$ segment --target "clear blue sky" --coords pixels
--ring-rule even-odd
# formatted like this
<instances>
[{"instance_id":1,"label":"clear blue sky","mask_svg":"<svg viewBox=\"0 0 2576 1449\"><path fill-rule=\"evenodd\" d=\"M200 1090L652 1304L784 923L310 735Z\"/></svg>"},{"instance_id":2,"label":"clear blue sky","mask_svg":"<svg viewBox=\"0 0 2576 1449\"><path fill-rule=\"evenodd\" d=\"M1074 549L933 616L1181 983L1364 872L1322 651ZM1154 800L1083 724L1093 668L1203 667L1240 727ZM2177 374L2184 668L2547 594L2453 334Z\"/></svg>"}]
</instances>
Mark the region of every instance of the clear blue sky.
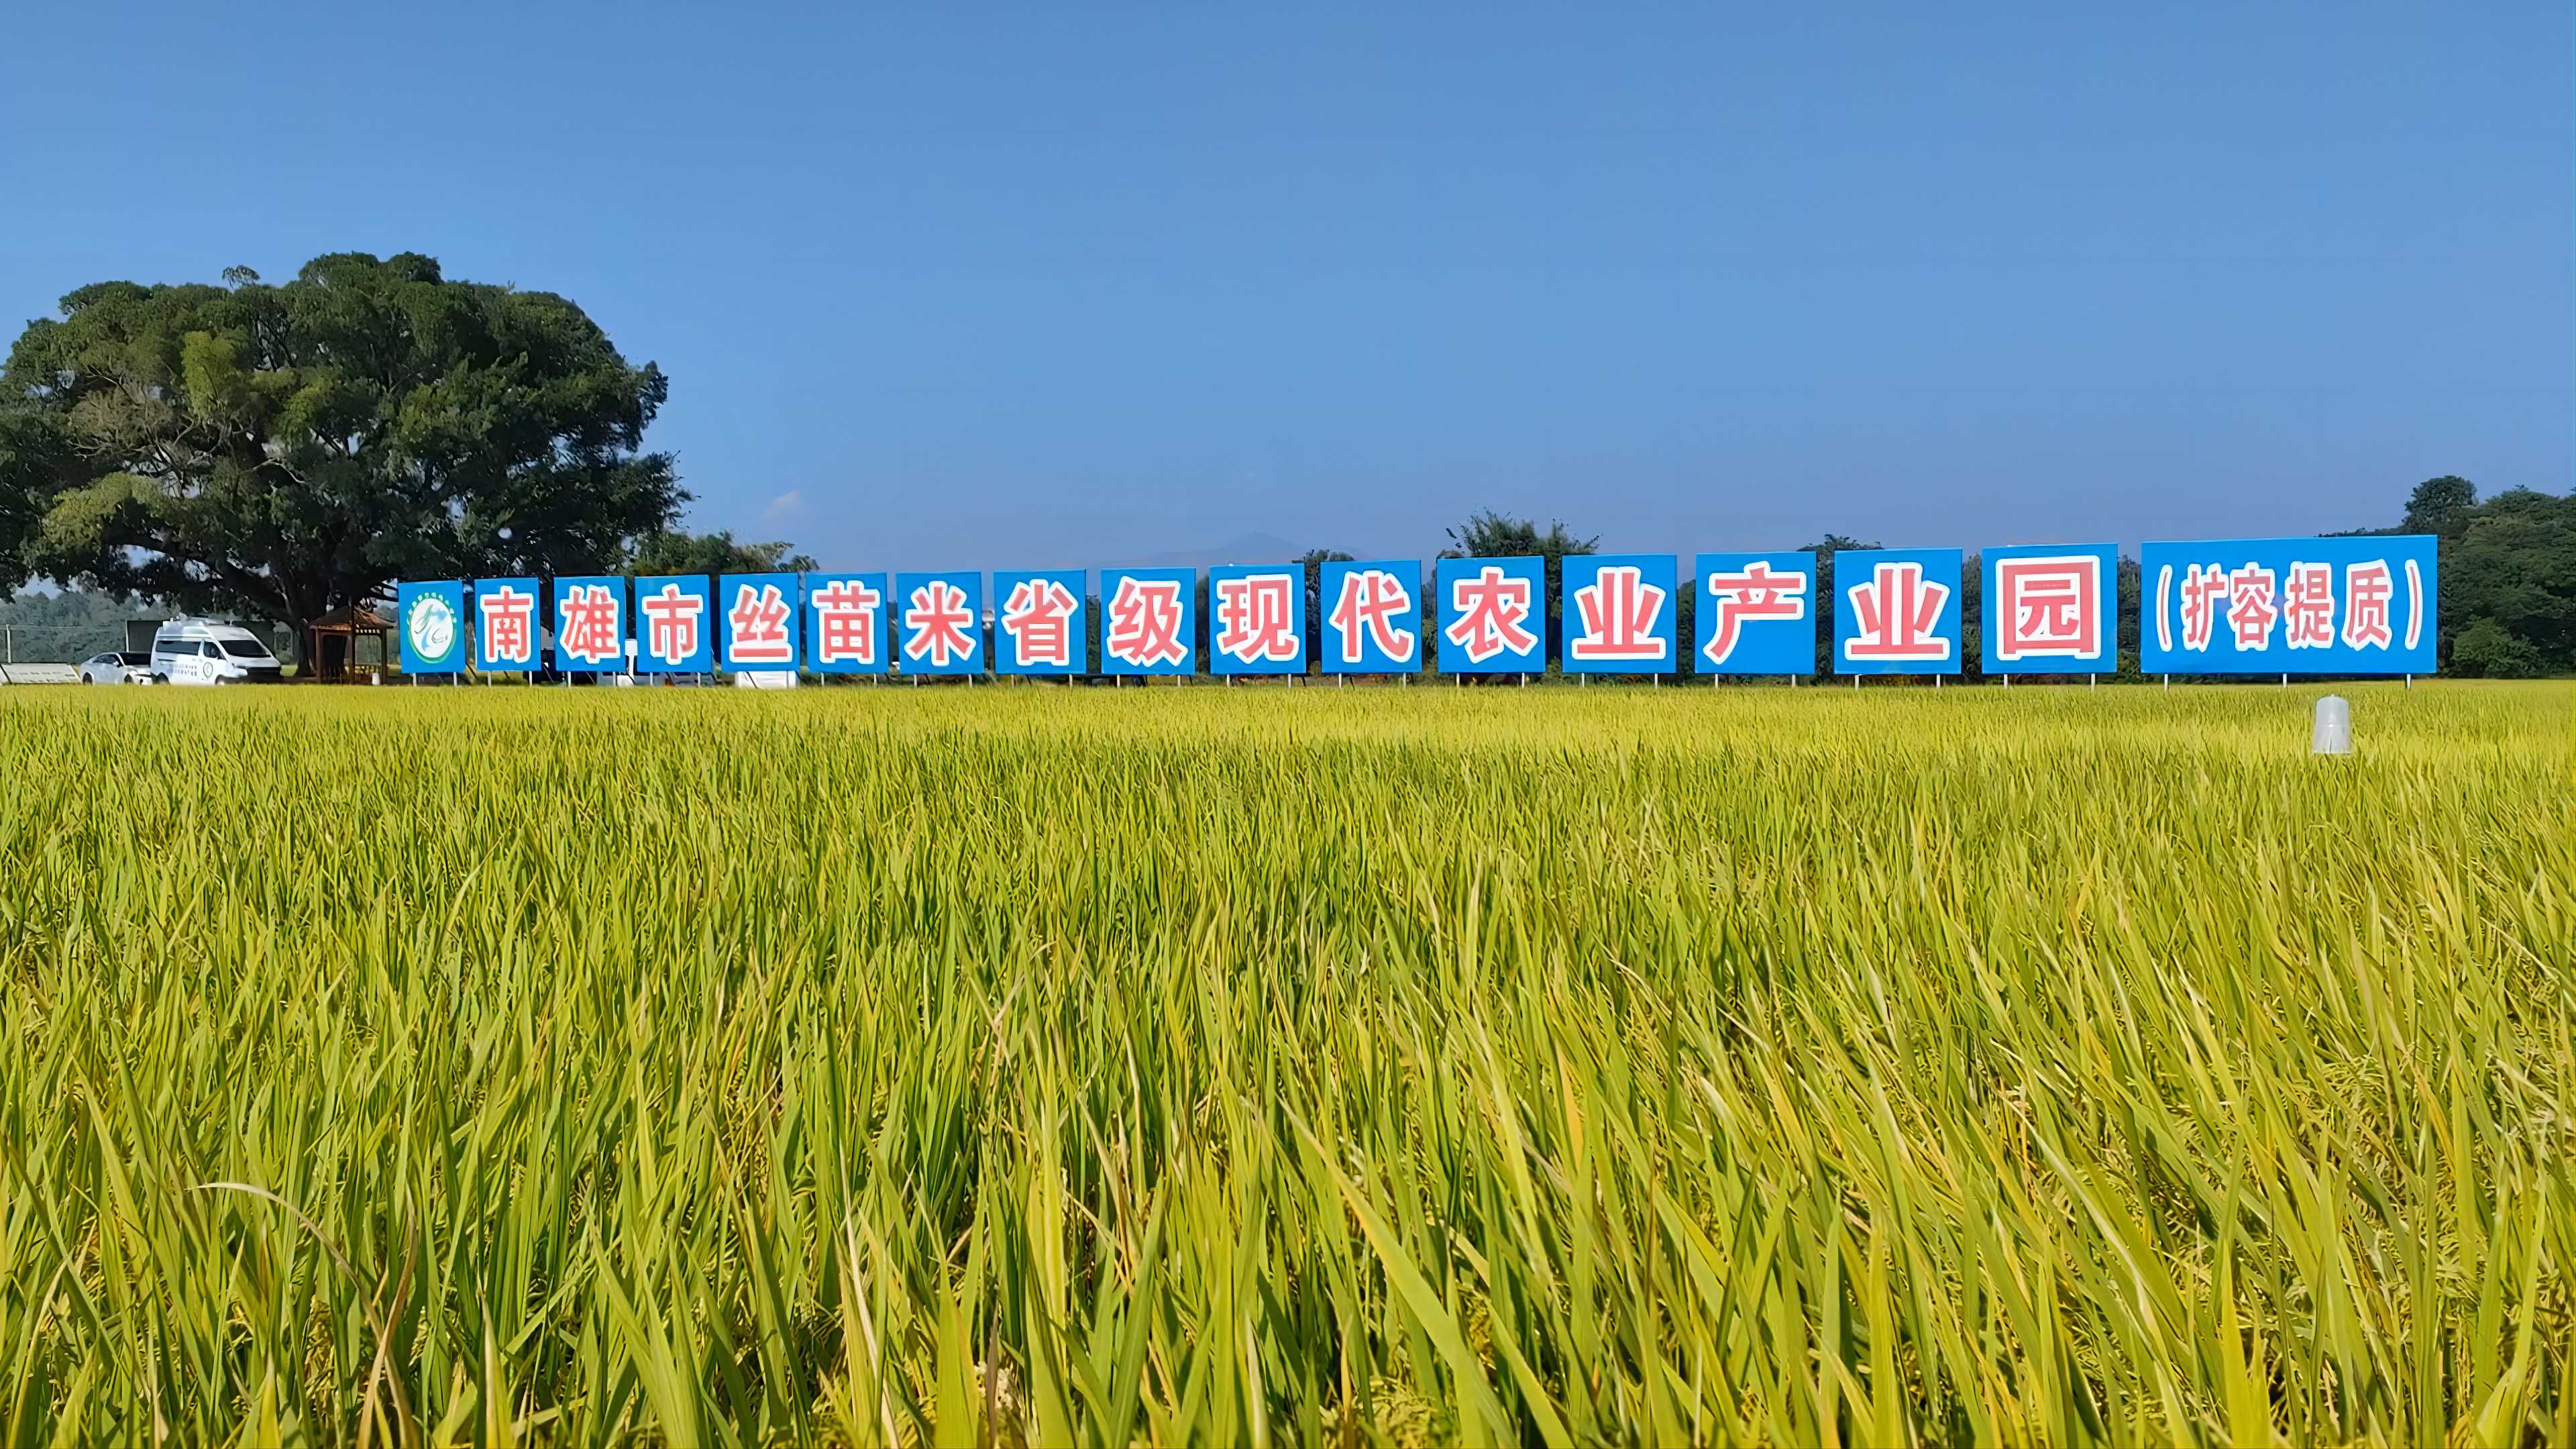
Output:
<instances>
[{"instance_id":1,"label":"clear blue sky","mask_svg":"<svg viewBox=\"0 0 2576 1449\"><path fill-rule=\"evenodd\" d=\"M1025 566L1216 548L1243 537L1421 556L1472 506L1560 516L1614 548L1795 546L1831 529L1908 545L2299 532L2392 521L2410 484L2434 473L2566 491L2576 460L2576 28L2553 4L1984 6L1493 6L821 7L578 5L19 7L0 49L0 322L48 314L61 293L98 278L210 281L237 262L280 280L316 252L422 250L459 276L567 293L674 385L652 443L677 452L699 526L792 538L838 566Z\"/></svg>"}]
</instances>

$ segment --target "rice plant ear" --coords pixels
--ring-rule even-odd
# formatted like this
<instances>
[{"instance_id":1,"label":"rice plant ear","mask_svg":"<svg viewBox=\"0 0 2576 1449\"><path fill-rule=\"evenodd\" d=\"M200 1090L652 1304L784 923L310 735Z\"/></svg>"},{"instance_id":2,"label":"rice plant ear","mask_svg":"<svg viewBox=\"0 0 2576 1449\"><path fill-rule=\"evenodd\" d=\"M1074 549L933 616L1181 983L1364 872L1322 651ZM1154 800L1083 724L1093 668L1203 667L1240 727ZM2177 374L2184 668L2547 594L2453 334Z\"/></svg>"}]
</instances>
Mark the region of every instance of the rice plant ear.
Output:
<instances>
[{"instance_id":1,"label":"rice plant ear","mask_svg":"<svg viewBox=\"0 0 2576 1449\"><path fill-rule=\"evenodd\" d=\"M2576 1005L2559 965L2576 936L2563 685L2343 683L2368 748L2314 767L2298 751L2308 703L2271 689L1647 690L914 690L636 696L540 689L1 692L0 853L0 1442L438 1442L1543 1443L2576 1440L2551 1352L2575 1211L2558 1153Z\"/></svg>"}]
</instances>

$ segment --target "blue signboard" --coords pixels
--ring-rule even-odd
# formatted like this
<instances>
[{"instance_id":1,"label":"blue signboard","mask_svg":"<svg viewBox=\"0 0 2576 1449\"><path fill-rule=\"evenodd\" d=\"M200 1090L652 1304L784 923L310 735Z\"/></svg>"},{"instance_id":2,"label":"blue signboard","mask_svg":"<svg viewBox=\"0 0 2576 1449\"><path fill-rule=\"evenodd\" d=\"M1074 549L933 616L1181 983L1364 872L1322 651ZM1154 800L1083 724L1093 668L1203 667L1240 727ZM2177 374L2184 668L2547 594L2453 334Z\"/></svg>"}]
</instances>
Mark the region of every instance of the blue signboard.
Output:
<instances>
[{"instance_id":1,"label":"blue signboard","mask_svg":"<svg viewBox=\"0 0 2576 1449\"><path fill-rule=\"evenodd\" d=\"M1417 560L1329 561L1321 566L1322 666L1325 673L1362 674L1417 673L1421 668L1421 631L1420 566Z\"/></svg>"},{"instance_id":2,"label":"blue signboard","mask_svg":"<svg viewBox=\"0 0 2576 1449\"><path fill-rule=\"evenodd\" d=\"M650 674L713 673L714 595L706 575L644 576L634 580L633 598L636 672Z\"/></svg>"},{"instance_id":3,"label":"blue signboard","mask_svg":"<svg viewBox=\"0 0 2576 1449\"><path fill-rule=\"evenodd\" d=\"M626 578L615 576L557 577L552 589L552 616L557 668L567 673L609 673L625 671L628 631Z\"/></svg>"},{"instance_id":4,"label":"blue signboard","mask_svg":"<svg viewBox=\"0 0 2576 1449\"><path fill-rule=\"evenodd\" d=\"M1959 549L1837 551L1835 555L1835 672L1839 674L1959 674L1963 668L1961 576L1964 557Z\"/></svg>"},{"instance_id":5,"label":"blue signboard","mask_svg":"<svg viewBox=\"0 0 2576 1449\"><path fill-rule=\"evenodd\" d=\"M2436 537L2415 535L2145 543L2142 550L2141 651L2144 672L2210 674L2430 674L2436 669Z\"/></svg>"},{"instance_id":6,"label":"blue signboard","mask_svg":"<svg viewBox=\"0 0 2576 1449\"><path fill-rule=\"evenodd\" d=\"M540 667L542 625L539 581L533 578L478 579L474 585L475 663L479 672L533 672Z\"/></svg>"},{"instance_id":7,"label":"blue signboard","mask_svg":"<svg viewBox=\"0 0 2576 1449\"><path fill-rule=\"evenodd\" d=\"M462 581L403 582L398 584L396 605L401 669L408 675L455 674L463 669L467 651L467 628Z\"/></svg>"},{"instance_id":8,"label":"blue signboard","mask_svg":"<svg viewBox=\"0 0 2576 1449\"><path fill-rule=\"evenodd\" d=\"M888 581L884 573L815 572L804 576L807 666L818 674L885 674L888 669Z\"/></svg>"},{"instance_id":9,"label":"blue signboard","mask_svg":"<svg viewBox=\"0 0 2576 1449\"><path fill-rule=\"evenodd\" d=\"M1561 567L1563 645L1560 652L1561 668L1570 673L1673 673L1677 667L1677 558L1672 555L1596 555L1564 557Z\"/></svg>"},{"instance_id":10,"label":"blue signboard","mask_svg":"<svg viewBox=\"0 0 2576 1449\"><path fill-rule=\"evenodd\" d=\"M1308 654L1304 566L1292 564L1215 566L1208 571L1210 617L1209 652L1211 673L1218 675L1303 674Z\"/></svg>"},{"instance_id":11,"label":"blue signboard","mask_svg":"<svg viewBox=\"0 0 2576 1449\"><path fill-rule=\"evenodd\" d=\"M902 671L909 674L970 675L985 672L982 610L983 574L979 571L898 573L895 585L894 621Z\"/></svg>"},{"instance_id":12,"label":"blue signboard","mask_svg":"<svg viewBox=\"0 0 2576 1449\"><path fill-rule=\"evenodd\" d=\"M1995 547L1982 554L1982 671L1988 675L2107 673L2117 670L2117 548L2112 544Z\"/></svg>"},{"instance_id":13,"label":"blue signboard","mask_svg":"<svg viewBox=\"0 0 2576 1449\"><path fill-rule=\"evenodd\" d=\"M994 576L994 595L999 607L993 632L994 666L1000 674L1063 676L1084 674L1088 666L1088 619L1085 600L1086 574L1082 569L1045 571L997 571Z\"/></svg>"},{"instance_id":14,"label":"blue signboard","mask_svg":"<svg viewBox=\"0 0 2576 1449\"><path fill-rule=\"evenodd\" d=\"M794 573L722 575L717 596L722 665L727 671L793 671L798 667L801 613L800 576Z\"/></svg>"},{"instance_id":15,"label":"blue signboard","mask_svg":"<svg viewBox=\"0 0 2576 1449\"><path fill-rule=\"evenodd\" d=\"M1101 578L1101 648L1103 673L1114 675L1179 675L1195 673L1195 616L1196 570L1184 569L1104 569Z\"/></svg>"},{"instance_id":16,"label":"blue signboard","mask_svg":"<svg viewBox=\"0 0 2576 1449\"><path fill-rule=\"evenodd\" d=\"M1806 675L1816 668L1816 561L1813 552L1702 552L1695 560L1694 673L1758 675Z\"/></svg>"},{"instance_id":17,"label":"blue signboard","mask_svg":"<svg viewBox=\"0 0 2576 1449\"><path fill-rule=\"evenodd\" d=\"M1440 559L1435 564L1439 671L1444 674L1487 673L1544 673L1546 663L1547 626L1544 559L1537 557Z\"/></svg>"}]
</instances>

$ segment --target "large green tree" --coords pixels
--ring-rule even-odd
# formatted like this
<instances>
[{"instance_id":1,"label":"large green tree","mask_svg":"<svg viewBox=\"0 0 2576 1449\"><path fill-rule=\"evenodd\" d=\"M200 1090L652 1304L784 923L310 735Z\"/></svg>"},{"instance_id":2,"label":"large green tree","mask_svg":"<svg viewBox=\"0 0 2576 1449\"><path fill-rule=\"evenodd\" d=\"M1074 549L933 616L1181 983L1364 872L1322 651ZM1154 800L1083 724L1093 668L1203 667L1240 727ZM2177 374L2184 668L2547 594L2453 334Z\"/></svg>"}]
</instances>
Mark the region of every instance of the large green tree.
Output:
<instances>
[{"instance_id":1,"label":"large green tree","mask_svg":"<svg viewBox=\"0 0 2576 1449\"><path fill-rule=\"evenodd\" d=\"M11 553L5 568L267 619L299 623L382 592L398 577L594 571L619 566L640 539L669 528L684 498L669 455L642 451L643 434L668 394L657 368L631 365L580 307L557 295L446 279L430 257L320 256L281 286L234 268L223 285L95 283L62 299L61 316L29 323L0 371L0 545Z\"/></svg>"},{"instance_id":2,"label":"large green tree","mask_svg":"<svg viewBox=\"0 0 2576 1449\"><path fill-rule=\"evenodd\" d=\"M1446 529L1449 545L1438 554L1443 558L1542 556L1546 563L1547 593L1552 600L1558 596L1563 557L1570 555L1590 555L1596 551L1599 538L1574 536L1561 520L1554 520L1543 530L1533 520L1507 515L1494 510L1479 510L1459 525Z\"/></svg>"},{"instance_id":3,"label":"large green tree","mask_svg":"<svg viewBox=\"0 0 2576 1449\"><path fill-rule=\"evenodd\" d=\"M1445 530L1449 543L1438 556L1442 558L1484 558L1540 556L1544 561L1545 592L1551 637L1558 633L1562 595L1562 560L1567 556L1592 555L1597 549L1599 538L1573 535L1561 520L1552 520L1544 530L1533 521L1486 508L1472 513L1463 523Z\"/></svg>"},{"instance_id":4,"label":"large green tree","mask_svg":"<svg viewBox=\"0 0 2576 1449\"><path fill-rule=\"evenodd\" d=\"M2510 488L2482 501L2469 479L2447 474L2418 483L2410 495L2400 524L2394 529L2364 529L2357 533L2427 533L2439 536L2438 614L2444 665L2449 672L2471 675L2512 676L2576 672L2576 494L2549 494L2526 488Z\"/></svg>"},{"instance_id":5,"label":"large green tree","mask_svg":"<svg viewBox=\"0 0 2576 1449\"><path fill-rule=\"evenodd\" d=\"M30 574L29 552L50 501L82 479L82 462L69 430L58 419L32 407L12 407L0 401L0 593L14 591Z\"/></svg>"},{"instance_id":6,"label":"large green tree","mask_svg":"<svg viewBox=\"0 0 2576 1449\"><path fill-rule=\"evenodd\" d=\"M2576 496L2514 488L2464 508L2442 543L2440 602L2443 627L2458 672L2503 675L2576 672Z\"/></svg>"}]
</instances>

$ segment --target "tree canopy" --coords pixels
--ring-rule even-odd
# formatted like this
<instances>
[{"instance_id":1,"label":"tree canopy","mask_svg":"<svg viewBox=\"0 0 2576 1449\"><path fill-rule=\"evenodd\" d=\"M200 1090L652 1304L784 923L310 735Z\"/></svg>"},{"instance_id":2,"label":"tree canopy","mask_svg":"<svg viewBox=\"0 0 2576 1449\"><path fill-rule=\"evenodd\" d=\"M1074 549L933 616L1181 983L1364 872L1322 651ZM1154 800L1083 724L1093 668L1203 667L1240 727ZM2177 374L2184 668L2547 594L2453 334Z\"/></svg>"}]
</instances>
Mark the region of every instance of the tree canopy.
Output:
<instances>
[{"instance_id":1,"label":"tree canopy","mask_svg":"<svg viewBox=\"0 0 2576 1449\"><path fill-rule=\"evenodd\" d=\"M320 256L281 286L236 267L223 285L98 282L62 298L60 317L31 322L0 372L0 583L35 575L296 623L380 593L396 578L599 571L623 566L640 540L669 529L685 497L669 455L642 451L643 433L667 398L668 382L654 365L631 366L581 308L559 295L446 279L431 257Z\"/></svg>"},{"instance_id":2,"label":"tree canopy","mask_svg":"<svg viewBox=\"0 0 2576 1449\"><path fill-rule=\"evenodd\" d=\"M1579 538L1569 532L1562 520L1552 520L1547 529L1541 531L1533 520L1514 517L1492 510L1478 510L1461 524L1445 530L1450 544L1438 555L1445 558L1542 556L1552 563L1567 555L1588 555L1596 551L1598 538Z\"/></svg>"},{"instance_id":3,"label":"tree canopy","mask_svg":"<svg viewBox=\"0 0 2576 1449\"><path fill-rule=\"evenodd\" d=\"M785 541L737 542L730 531L695 534L661 530L640 539L623 565L624 572L640 575L704 574L709 575L812 571L820 567L812 556L796 551Z\"/></svg>"},{"instance_id":4,"label":"tree canopy","mask_svg":"<svg viewBox=\"0 0 2576 1449\"><path fill-rule=\"evenodd\" d=\"M1562 558L1594 554L1599 537L1579 537L1570 532L1561 520L1553 520L1542 531L1533 520L1511 516L1488 508L1471 513L1463 523L1445 530L1449 543L1437 556L1441 558L1489 558L1537 556L1543 558L1547 615L1552 624L1561 614Z\"/></svg>"},{"instance_id":5,"label":"tree canopy","mask_svg":"<svg viewBox=\"0 0 2576 1449\"><path fill-rule=\"evenodd\" d=\"M2481 502L2469 480L2446 476L2421 483L2411 495L2399 532L2436 534L2439 538L2439 613L2448 665L2457 673L2503 677L2576 671L2576 497L2513 487Z\"/></svg>"}]
</instances>

